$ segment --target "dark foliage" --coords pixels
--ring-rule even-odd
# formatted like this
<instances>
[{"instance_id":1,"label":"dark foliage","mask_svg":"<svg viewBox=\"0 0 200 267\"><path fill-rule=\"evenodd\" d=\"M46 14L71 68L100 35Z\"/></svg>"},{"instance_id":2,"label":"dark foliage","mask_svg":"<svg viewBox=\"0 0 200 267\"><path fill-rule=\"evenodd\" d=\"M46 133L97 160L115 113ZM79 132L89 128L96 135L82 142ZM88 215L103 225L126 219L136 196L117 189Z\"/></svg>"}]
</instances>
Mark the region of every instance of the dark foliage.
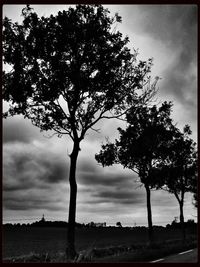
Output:
<instances>
[{"instance_id":1,"label":"dark foliage","mask_svg":"<svg viewBox=\"0 0 200 267\"><path fill-rule=\"evenodd\" d=\"M140 106L136 109L130 109L126 117L128 125L125 130L119 128L120 138L113 143L108 142L107 144L102 146L100 153L95 155L96 160L104 166L108 166L115 163L119 163L135 172L139 175L141 183L144 184L147 194L147 208L148 214L149 236L151 242L153 239L153 233L151 209L150 194L150 188L156 188L158 184L163 184L164 181L159 176L160 180L157 179L157 175L154 175L158 164L162 162L166 157L168 153L168 142L172 139L174 128L170 115L172 104L171 102L164 102L158 109L155 105L152 107Z\"/></svg>"},{"instance_id":2,"label":"dark foliage","mask_svg":"<svg viewBox=\"0 0 200 267\"><path fill-rule=\"evenodd\" d=\"M169 192L174 194L179 204L180 210L180 223L182 227L183 239L185 239L185 229L183 209L184 203L185 193L190 192L197 193L197 156L196 143L190 138L191 132L189 125L185 125L183 132L176 128L175 128L172 140L168 144L168 151L166 159L162 162L159 163L154 174L158 181L162 177L163 186L158 183L158 187L160 187Z\"/></svg>"},{"instance_id":3,"label":"dark foliage","mask_svg":"<svg viewBox=\"0 0 200 267\"><path fill-rule=\"evenodd\" d=\"M118 115L126 106L136 104L139 99L135 89L143 89L142 85L148 80L146 75L150 71L151 61L137 63L135 57L126 46L129 37L122 38L122 34L118 31L111 31L112 25L120 20L120 16L109 17L109 11L100 5L77 5L75 9L71 8L67 11L59 12L57 16L43 17L39 18L37 14L29 7L23 9L23 15L24 19L21 25L12 22L6 17L3 21L3 62L11 66L11 71L3 73L3 99L11 104L8 112L4 112L4 117L20 114L29 119L42 130L54 130L59 134L69 134L73 139L77 137L83 139L86 131L108 111L114 108L114 114ZM80 132L79 137L76 132Z\"/></svg>"},{"instance_id":4,"label":"dark foliage","mask_svg":"<svg viewBox=\"0 0 200 267\"><path fill-rule=\"evenodd\" d=\"M153 187L154 187L154 180L150 172L153 168L155 166L166 157L168 151L166 145L169 139L172 138L172 131L173 127L170 115L172 103L164 102L158 109L155 105L149 109L147 106L141 106L136 109L131 109L127 114L127 121L128 125L125 130L118 128L120 135L120 139L115 141L115 143L106 142L108 143L102 146L100 153L95 155L96 160L104 166L120 163L126 168L128 168L139 174L142 183L146 183Z\"/></svg>"}]
</instances>

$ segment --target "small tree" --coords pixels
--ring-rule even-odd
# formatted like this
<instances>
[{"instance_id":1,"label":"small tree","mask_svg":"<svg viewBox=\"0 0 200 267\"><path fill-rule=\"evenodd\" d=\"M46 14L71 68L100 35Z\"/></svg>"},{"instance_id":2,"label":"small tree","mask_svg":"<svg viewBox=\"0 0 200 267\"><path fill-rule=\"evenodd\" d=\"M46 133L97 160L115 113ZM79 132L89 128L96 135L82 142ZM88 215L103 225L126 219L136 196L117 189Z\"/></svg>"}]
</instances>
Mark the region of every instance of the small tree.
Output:
<instances>
[{"instance_id":1,"label":"small tree","mask_svg":"<svg viewBox=\"0 0 200 267\"><path fill-rule=\"evenodd\" d=\"M128 125L125 131L124 129L118 128L120 135L120 139L115 141L115 143L108 143L102 146L100 153L95 155L96 160L104 166L108 166L115 163L119 163L135 172L139 175L141 183L143 184L146 190L147 198L147 210L148 220L149 238L150 244L153 240L152 212L151 209L151 188L157 187L156 186L157 181L152 174L158 163L162 161L165 156L166 151L164 149L165 145L171 137L171 131L173 128L172 121L170 117L170 113L172 105L171 103L164 102L159 109L155 105L150 108L142 106L135 110L133 109L128 112L126 117Z\"/></svg>"},{"instance_id":2,"label":"small tree","mask_svg":"<svg viewBox=\"0 0 200 267\"><path fill-rule=\"evenodd\" d=\"M185 194L187 192L194 192L197 185L197 158L196 143L190 138L191 132L190 128L187 124L183 130L183 134L177 127L175 130L173 135L173 139L168 144L168 155L166 159L157 166L156 172L158 179L161 175L165 184L160 187L169 192L174 194L179 204L180 212L180 224L181 224L183 240L185 240L186 235L185 233L184 218L184 214L183 210Z\"/></svg>"},{"instance_id":3,"label":"small tree","mask_svg":"<svg viewBox=\"0 0 200 267\"><path fill-rule=\"evenodd\" d=\"M121 227L122 227L122 226L121 222L117 222L116 225L116 226Z\"/></svg>"},{"instance_id":4,"label":"small tree","mask_svg":"<svg viewBox=\"0 0 200 267\"><path fill-rule=\"evenodd\" d=\"M194 202L193 203L196 208L198 208L198 197L196 191L193 196L194 200Z\"/></svg>"},{"instance_id":5,"label":"small tree","mask_svg":"<svg viewBox=\"0 0 200 267\"><path fill-rule=\"evenodd\" d=\"M39 18L37 14L28 6L22 10L23 20L22 24L13 23L6 16L3 21L3 60L5 64L10 65L10 70L3 73L3 99L9 102L9 110L4 113L4 118L18 114L22 114L26 118L30 119L32 123L43 131L54 130L58 136L67 135L71 137L73 144L72 152L70 156L70 169L69 173L70 195L68 225L68 238L67 253L71 259L76 255L75 246L75 224L77 188L76 179L76 170L77 160L80 149L80 144L89 129L96 130L92 127L100 120L106 118L118 118L123 115L130 106L135 106L142 102L148 101L155 89L155 84L149 87L144 85L149 81L148 74L151 68L152 60L136 62L136 53L132 54L126 45L129 41L128 37L122 38L122 34L112 28L114 24L121 21L121 17L116 14L113 18L109 16L109 11L100 5L78 5L74 8L70 7L67 11L59 12L54 16Z\"/></svg>"},{"instance_id":6,"label":"small tree","mask_svg":"<svg viewBox=\"0 0 200 267\"><path fill-rule=\"evenodd\" d=\"M193 193L193 202L192 202L195 208L198 208L198 191L197 193L198 187L198 164L197 153L195 153L194 156L194 161L193 168L194 166L193 173L195 175L192 175L191 179L190 183L191 181L191 193Z\"/></svg>"}]
</instances>

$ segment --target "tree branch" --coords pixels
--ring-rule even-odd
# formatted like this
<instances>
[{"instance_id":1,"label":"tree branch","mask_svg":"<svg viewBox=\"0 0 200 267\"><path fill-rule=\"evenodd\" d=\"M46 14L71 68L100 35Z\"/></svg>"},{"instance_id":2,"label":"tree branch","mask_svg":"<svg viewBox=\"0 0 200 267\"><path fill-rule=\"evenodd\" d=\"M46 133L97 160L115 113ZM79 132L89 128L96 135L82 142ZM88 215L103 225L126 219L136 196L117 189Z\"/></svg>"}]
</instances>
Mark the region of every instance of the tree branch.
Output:
<instances>
[{"instance_id":1,"label":"tree branch","mask_svg":"<svg viewBox=\"0 0 200 267\"><path fill-rule=\"evenodd\" d=\"M130 169L137 174L139 175L139 171L137 169L137 172L134 168Z\"/></svg>"},{"instance_id":2,"label":"tree branch","mask_svg":"<svg viewBox=\"0 0 200 267\"><path fill-rule=\"evenodd\" d=\"M175 191L174 190L174 194L180 204L181 201L177 192Z\"/></svg>"},{"instance_id":3,"label":"tree branch","mask_svg":"<svg viewBox=\"0 0 200 267\"><path fill-rule=\"evenodd\" d=\"M56 105L61 109L63 114L64 114L66 119L68 120L68 116L67 115L60 104L58 99L56 99L57 105L54 101L55 105Z\"/></svg>"},{"instance_id":4,"label":"tree branch","mask_svg":"<svg viewBox=\"0 0 200 267\"><path fill-rule=\"evenodd\" d=\"M56 133L58 132L54 133L50 135L48 135L48 136L43 134L44 137L49 139L56 135L62 134L60 133Z\"/></svg>"},{"instance_id":5,"label":"tree branch","mask_svg":"<svg viewBox=\"0 0 200 267\"><path fill-rule=\"evenodd\" d=\"M94 129L92 126L90 129L98 133L100 133L100 129Z\"/></svg>"}]
</instances>

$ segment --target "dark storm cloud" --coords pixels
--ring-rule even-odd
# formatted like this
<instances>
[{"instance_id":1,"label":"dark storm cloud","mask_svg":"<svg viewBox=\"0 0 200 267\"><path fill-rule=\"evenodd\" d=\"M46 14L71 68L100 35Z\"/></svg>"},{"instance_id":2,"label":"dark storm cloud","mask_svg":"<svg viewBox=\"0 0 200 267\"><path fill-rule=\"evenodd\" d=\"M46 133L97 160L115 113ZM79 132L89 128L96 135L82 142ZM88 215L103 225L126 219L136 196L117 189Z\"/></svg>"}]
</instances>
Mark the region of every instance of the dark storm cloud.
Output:
<instances>
[{"instance_id":1,"label":"dark storm cloud","mask_svg":"<svg viewBox=\"0 0 200 267\"><path fill-rule=\"evenodd\" d=\"M141 28L145 34L161 42L165 46L169 48L175 60L173 65L168 67L166 70L163 78L162 89L164 89L165 93L174 95L184 105L186 104L192 108L196 106L196 73L194 72L197 62L197 7L194 5L143 5L145 6L138 6L141 13L141 19L144 19L141 25ZM167 66L168 62L162 62Z\"/></svg>"},{"instance_id":2,"label":"dark storm cloud","mask_svg":"<svg viewBox=\"0 0 200 267\"><path fill-rule=\"evenodd\" d=\"M82 173L86 172L87 173L94 173L96 171L97 167L97 162L96 164L95 160L92 161L87 158L89 157L84 157L86 158L81 158L83 159L79 160L77 168L78 171Z\"/></svg>"},{"instance_id":3,"label":"dark storm cloud","mask_svg":"<svg viewBox=\"0 0 200 267\"><path fill-rule=\"evenodd\" d=\"M38 163L41 164L45 171L45 173L41 179L43 179L44 182L51 183L56 183L64 181L67 179L68 171L68 166L64 160L58 156L53 155L52 157L46 158L40 159ZM42 155L44 156L46 157L46 155Z\"/></svg>"},{"instance_id":4,"label":"dark storm cloud","mask_svg":"<svg viewBox=\"0 0 200 267\"><path fill-rule=\"evenodd\" d=\"M188 37L192 35L196 36L197 16L197 6L195 5L142 5L138 6L140 14L139 18L138 18L140 22L143 21L140 30L144 31L147 34L156 39L166 41L166 45L171 44L173 47L174 43L184 45L181 41L185 40L187 44L190 43L190 47L194 45L194 40L188 39ZM193 53L193 51L189 51L189 53Z\"/></svg>"},{"instance_id":5,"label":"dark storm cloud","mask_svg":"<svg viewBox=\"0 0 200 267\"><path fill-rule=\"evenodd\" d=\"M68 172L68 167L66 163L63 158L59 155L51 153L46 150L41 151L29 145L27 145L20 149L16 146L7 145L4 149L3 175L4 190L8 191L15 190L46 186L66 180ZM14 148L15 152L13 153L12 147Z\"/></svg>"},{"instance_id":6,"label":"dark storm cloud","mask_svg":"<svg viewBox=\"0 0 200 267\"><path fill-rule=\"evenodd\" d=\"M90 194L91 198L85 202L89 204L96 203L96 204L103 203L111 203L120 205L137 204L144 201L143 191L135 188L138 188L141 184L137 182L138 178L134 172L128 171L124 169L120 169L120 171L117 167L115 171L115 166L111 167L112 169L111 171L109 167L105 169L107 170L102 171L102 167L96 165L94 170L89 167L88 170L92 171L87 171L83 169L77 174L78 184L84 185L87 189L86 191ZM95 166L91 160L88 164Z\"/></svg>"},{"instance_id":7,"label":"dark storm cloud","mask_svg":"<svg viewBox=\"0 0 200 267\"><path fill-rule=\"evenodd\" d=\"M32 194L34 193L28 193L30 194L23 195L23 191L20 197L14 196L16 195L5 196L3 203L4 208L8 209L9 210L24 210L24 211L28 210L32 210L37 209L35 210L44 209L42 210L46 209L51 211L62 210L63 208L60 204L60 202L54 197L52 197L42 194L42 191L40 196L36 195Z\"/></svg>"},{"instance_id":8,"label":"dark storm cloud","mask_svg":"<svg viewBox=\"0 0 200 267\"><path fill-rule=\"evenodd\" d=\"M95 168L97 169L93 172L86 171L86 170L79 173L77 175L78 180L80 184L88 185L101 186L107 186L111 187L114 186L118 186L122 184L128 185L136 180L137 176L133 173L128 175L124 172L122 171L123 172L116 171L116 173L108 173L110 172L105 173L104 174L100 168ZM89 161L88 164L89 166Z\"/></svg>"},{"instance_id":9,"label":"dark storm cloud","mask_svg":"<svg viewBox=\"0 0 200 267\"><path fill-rule=\"evenodd\" d=\"M100 191L93 194L93 196L96 200L96 202L111 202L120 205L128 204L127 205L131 204L132 205L136 204L140 204L144 202L145 201L145 197L140 190L134 190L134 188L123 188L123 187L118 190L110 190Z\"/></svg>"},{"instance_id":10,"label":"dark storm cloud","mask_svg":"<svg viewBox=\"0 0 200 267\"><path fill-rule=\"evenodd\" d=\"M108 203L122 205L129 205L137 204L144 201L143 191L135 188L138 188L140 184L138 181L138 176L133 172L129 170L118 168L120 166L115 166L104 168L98 165L94 159L92 160L85 158L80 161L80 169L78 166L77 179L78 185L84 186L83 188L81 187L82 192L90 195L90 199L86 199L83 201L89 204L97 204Z\"/></svg>"},{"instance_id":11,"label":"dark storm cloud","mask_svg":"<svg viewBox=\"0 0 200 267\"><path fill-rule=\"evenodd\" d=\"M20 116L18 116L14 118L9 118L9 120L3 120L3 143L18 143L16 142L25 143L29 143L38 138L40 134L38 129L37 128L32 126L30 121L22 119L24 118Z\"/></svg>"},{"instance_id":12,"label":"dark storm cloud","mask_svg":"<svg viewBox=\"0 0 200 267\"><path fill-rule=\"evenodd\" d=\"M34 180L31 181L27 179L26 182L22 182L19 180L15 182L17 183L13 184L9 182L4 182L3 189L4 193L11 192L16 192L22 190L26 190L32 188L33 188L37 185ZM17 177L16 178L17 180Z\"/></svg>"},{"instance_id":13,"label":"dark storm cloud","mask_svg":"<svg viewBox=\"0 0 200 267\"><path fill-rule=\"evenodd\" d=\"M46 149L40 150L39 148L32 145L24 144L6 144L4 148L3 177L3 207L7 210L35 210L44 209L51 211L55 211L63 209L62 202L62 186L60 190L61 181L66 180L67 172L67 166L61 156L55 153L50 152Z\"/></svg>"}]
</instances>

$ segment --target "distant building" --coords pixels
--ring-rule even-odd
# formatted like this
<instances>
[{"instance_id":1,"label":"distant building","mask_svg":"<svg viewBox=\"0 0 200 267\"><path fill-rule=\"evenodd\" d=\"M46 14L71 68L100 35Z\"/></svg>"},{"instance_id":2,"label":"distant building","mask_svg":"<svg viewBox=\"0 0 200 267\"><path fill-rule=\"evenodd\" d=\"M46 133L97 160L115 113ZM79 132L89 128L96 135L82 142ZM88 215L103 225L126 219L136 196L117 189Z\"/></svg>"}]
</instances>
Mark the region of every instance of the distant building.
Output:
<instances>
[{"instance_id":1,"label":"distant building","mask_svg":"<svg viewBox=\"0 0 200 267\"><path fill-rule=\"evenodd\" d=\"M93 227L106 227L106 222L101 223L97 223L92 222L88 223L88 226Z\"/></svg>"},{"instance_id":2,"label":"distant building","mask_svg":"<svg viewBox=\"0 0 200 267\"><path fill-rule=\"evenodd\" d=\"M44 213L40 221L41 222L45 222L46 221L44 215Z\"/></svg>"}]
</instances>

